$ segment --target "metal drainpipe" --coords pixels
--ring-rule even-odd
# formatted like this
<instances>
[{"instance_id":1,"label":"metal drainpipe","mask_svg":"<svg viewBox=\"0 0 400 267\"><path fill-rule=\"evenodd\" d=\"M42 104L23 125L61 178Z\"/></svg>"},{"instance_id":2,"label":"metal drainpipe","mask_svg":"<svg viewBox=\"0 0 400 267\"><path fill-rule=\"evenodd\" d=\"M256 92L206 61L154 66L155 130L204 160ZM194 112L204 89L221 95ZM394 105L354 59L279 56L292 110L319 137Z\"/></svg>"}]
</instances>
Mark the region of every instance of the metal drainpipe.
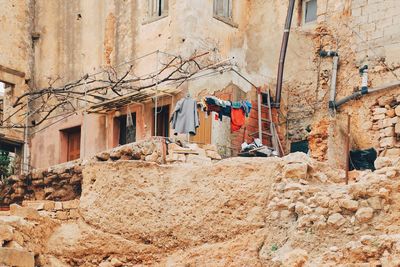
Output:
<instances>
[{"instance_id":1,"label":"metal drainpipe","mask_svg":"<svg viewBox=\"0 0 400 267\"><path fill-rule=\"evenodd\" d=\"M336 91L337 75L338 68L339 56L337 52L333 51L327 51L321 50L320 52L320 56L324 58L325 57L332 57L333 59L332 73L331 80L330 90L329 107L330 111L335 109L336 95Z\"/></svg>"},{"instance_id":2,"label":"metal drainpipe","mask_svg":"<svg viewBox=\"0 0 400 267\"><path fill-rule=\"evenodd\" d=\"M283 79L284 67L287 49L289 38L290 31L292 18L295 5L295 0L290 0L289 3L287 15L284 30L279 61L278 71L277 78L277 82L274 107L279 108L280 106L282 87Z\"/></svg>"}]
</instances>

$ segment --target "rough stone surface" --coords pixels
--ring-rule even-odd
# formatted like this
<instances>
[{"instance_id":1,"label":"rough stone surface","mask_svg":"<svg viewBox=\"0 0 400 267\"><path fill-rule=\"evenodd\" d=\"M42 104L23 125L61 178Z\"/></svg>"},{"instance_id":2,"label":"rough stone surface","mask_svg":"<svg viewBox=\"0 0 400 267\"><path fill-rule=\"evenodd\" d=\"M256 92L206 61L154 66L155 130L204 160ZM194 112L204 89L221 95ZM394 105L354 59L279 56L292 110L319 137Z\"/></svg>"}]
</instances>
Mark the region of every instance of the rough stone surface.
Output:
<instances>
[{"instance_id":1,"label":"rough stone surface","mask_svg":"<svg viewBox=\"0 0 400 267\"><path fill-rule=\"evenodd\" d=\"M372 208L368 207L363 207L358 210L355 215L358 221L362 222L366 222L370 221L373 217L373 214L374 210Z\"/></svg>"}]
</instances>

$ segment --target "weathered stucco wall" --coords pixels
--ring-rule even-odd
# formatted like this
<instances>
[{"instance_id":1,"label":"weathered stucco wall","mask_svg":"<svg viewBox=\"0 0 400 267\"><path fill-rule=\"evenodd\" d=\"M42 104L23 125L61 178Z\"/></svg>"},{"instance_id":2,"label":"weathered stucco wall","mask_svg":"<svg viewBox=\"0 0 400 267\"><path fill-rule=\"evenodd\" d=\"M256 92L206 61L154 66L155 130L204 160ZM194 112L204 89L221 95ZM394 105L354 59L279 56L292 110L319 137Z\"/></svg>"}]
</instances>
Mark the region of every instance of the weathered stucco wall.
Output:
<instances>
[{"instance_id":1,"label":"weathered stucco wall","mask_svg":"<svg viewBox=\"0 0 400 267\"><path fill-rule=\"evenodd\" d=\"M33 10L32 1L28 0L20 0L16 1L0 0L0 7L1 12L0 19L0 81L13 85L4 98L4 110L3 119L6 119L18 110L11 107L15 100L15 97L25 92L28 88L27 84L32 77L32 71L31 67L32 59L32 39L31 34L33 17L32 8ZM23 141L23 130L11 129L0 129L0 133L5 135L7 139L19 141ZM17 114L5 122L4 126L10 125L18 123L22 125L21 118L16 117L26 110L23 108Z\"/></svg>"},{"instance_id":2,"label":"weathered stucco wall","mask_svg":"<svg viewBox=\"0 0 400 267\"><path fill-rule=\"evenodd\" d=\"M266 85L274 92L281 40L288 3L281 1L233 1L233 24L228 24L213 18L213 1L169 1L168 15L158 20L149 20L147 13L147 1L98 1L92 0L54 1L36 0L34 30L41 35L35 43L35 88L64 85L85 75L98 72L109 66L115 66L158 50L186 58L196 53L209 51L208 60L215 62L230 58L240 72L256 85ZM290 142L309 139L309 131L319 133L320 120L328 118L328 101L332 62L331 58L321 58L318 53L320 49L337 50L340 56L337 89L337 99L348 95L361 85L357 68L364 64L370 64L370 87L376 86L398 79L399 63L398 52L400 31L398 17L400 10L397 1L340 0L336 1L318 0L317 23L309 25L301 25L301 2L297 1L293 21L286 62L279 131L286 137L286 149L290 148ZM82 116L78 115L57 123L33 136L32 143L33 165L45 166L59 162L60 144L59 131L73 124L82 124ZM236 74L231 71L185 82L180 89L189 91L194 97L217 92L234 83L245 92L250 92L251 86ZM352 112L352 148L372 147L369 124L363 122L377 96L369 96L342 108L339 112ZM81 141L81 145L94 146L85 150L86 156L115 145L115 138L113 134L113 114L91 116L88 127L95 139ZM151 135L152 121L152 101L144 105L132 105L131 109L136 110L139 118L137 139ZM157 69L157 55L152 55L133 62L135 75L147 74ZM311 147L312 153L323 159L327 159L328 151L326 147ZM219 133L213 132L213 140L221 140L226 134L224 130ZM164 101L173 107L179 96ZM340 135L329 141L325 140L322 144L335 143ZM330 154L339 153L340 147L333 147ZM127 66L116 68L123 73Z\"/></svg>"}]
</instances>

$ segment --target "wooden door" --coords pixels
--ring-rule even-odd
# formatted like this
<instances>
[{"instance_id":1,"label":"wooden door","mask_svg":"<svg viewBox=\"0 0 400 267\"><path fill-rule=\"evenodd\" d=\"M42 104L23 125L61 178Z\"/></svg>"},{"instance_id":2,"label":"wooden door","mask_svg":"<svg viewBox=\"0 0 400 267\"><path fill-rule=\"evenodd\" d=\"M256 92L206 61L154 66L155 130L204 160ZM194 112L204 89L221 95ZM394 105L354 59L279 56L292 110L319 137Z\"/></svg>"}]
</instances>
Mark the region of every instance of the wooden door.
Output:
<instances>
[{"instance_id":1,"label":"wooden door","mask_svg":"<svg viewBox=\"0 0 400 267\"><path fill-rule=\"evenodd\" d=\"M190 141L194 143L201 144L211 144L211 135L212 121L211 116L206 117L205 112L201 112L199 108L199 116L200 126L197 128L196 135L190 137Z\"/></svg>"},{"instance_id":2,"label":"wooden door","mask_svg":"<svg viewBox=\"0 0 400 267\"><path fill-rule=\"evenodd\" d=\"M80 146L81 134L80 129L68 133L68 147L67 160L70 161L75 160L80 158Z\"/></svg>"}]
</instances>

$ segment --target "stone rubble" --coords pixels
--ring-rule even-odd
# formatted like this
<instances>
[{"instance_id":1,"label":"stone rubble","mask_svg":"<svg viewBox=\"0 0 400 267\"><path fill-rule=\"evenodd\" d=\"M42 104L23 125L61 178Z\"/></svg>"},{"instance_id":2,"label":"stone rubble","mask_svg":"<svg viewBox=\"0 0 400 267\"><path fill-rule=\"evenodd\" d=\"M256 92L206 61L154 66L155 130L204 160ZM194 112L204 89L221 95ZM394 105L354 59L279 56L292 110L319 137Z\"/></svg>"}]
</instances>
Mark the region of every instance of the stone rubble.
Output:
<instances>
[{"instance_id":1,"label":"stone rubble","mask_svg":"<svg viewBox=\"0 0 400 267\"><path fill-rule=\"evenodd\" d=\"M196 154L184 155L186 164L162 165L153 162L139 161L93 162L83 170L83 193L80 200L60 201L45 200L23 201L21 206L13 204L7 214L0 212L0 255L14 255L21 253L19 260L24 259L24 266L40 266L125 266L145 265L166 266L203 265L218 266L398 266L400 262L400 225L398 221L400 214L400 159L388 158L378 158L375 163L376 171L358 171L346 186L343 171L330 168L326 163L318 162L301 153L291 154L282 158L267 158L262 159L234 158L208 163L207 168L199 161L187 162L189 158L204 157L210 148L204 148ZM2 262L0 256L0 264L17 265L8 258ZM173 155L172 148L181 149L171 144L169 153Z\"/></svg>"},{"instance_id":2,"label":"stone rubble","mask_svg":"<svg viewBox=\"0 0 400 267\"><path fill-rule=\"evenodd\" d=\"M203 148L196 146L192 147L198 155L184 154L174 153L174 150L183 148L173 143L169 144L167 155L162 141L155 139L151 139L117 147L109 151L103 151L86 161L78 160L54 166L47 169L37 169L26 175L15 175L8 178L9 184L0 184L0 204L7 205L11 203L20 203L24 200L43 200L66 201L79 198L81 193L82 171L86 165L95 162L113 162L123 160L140 160L149 162L164 163L182 163L186 162L197 163L206 162L210 163L213 160L220 160L221 158L217 151L217 147L212 145L208 145Z\"/></svg>"}]
</instances>

